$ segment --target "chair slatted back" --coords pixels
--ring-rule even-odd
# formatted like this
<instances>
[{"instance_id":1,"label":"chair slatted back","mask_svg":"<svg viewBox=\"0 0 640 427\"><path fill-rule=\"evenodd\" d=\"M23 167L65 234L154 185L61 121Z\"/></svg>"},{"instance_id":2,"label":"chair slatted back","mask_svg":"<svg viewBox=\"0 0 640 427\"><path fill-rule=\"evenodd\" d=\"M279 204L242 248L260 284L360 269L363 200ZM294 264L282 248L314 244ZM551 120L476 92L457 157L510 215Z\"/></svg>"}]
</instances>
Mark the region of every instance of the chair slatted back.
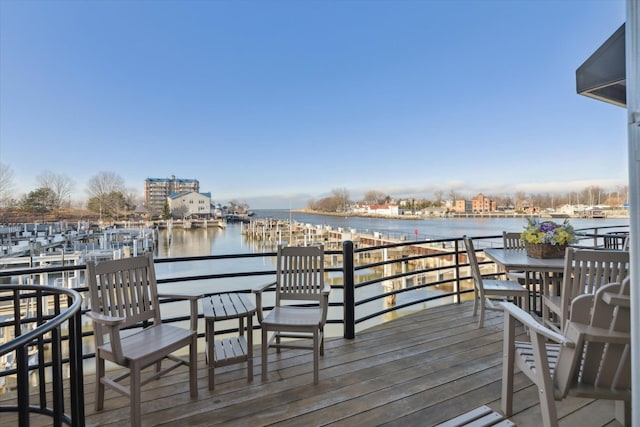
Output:
<instances>
[{"instance_id":1,"label":"chair slatted back","mask_svg":"<svg viewBox=\"0 0 640 427\"><path fill-rule=\"evenodd\" d=\"M603 236L603 245L605 249L627 250L628 246L627 242L629 237L628 233L612 232L613 233L608 233Z\"/></svg>"},{"instance_id":2,"label":"chair slatted back","mask_svg":"<svg viewBox=\"0 0 640 427\"><path fill-rule=\"evenodd\" d=\"M629 273L630 264L629 259L629 253L625 251L584 249L568 248L567 250L562 292L563 298L568 296L567 304L570 304L573 299L582 294L593 294L604 284L615 282L621 283Z\"/></svg>"},{"instance_id":3,"label":"chair slatted back","mask_svg":"<svg viewBox=\"0 0 640 427\"><path fill-rule=\"evenodd\" d=\"M616 395L620 400L630 396L631 390L630 310L630 306L617 306L607 303L603 297L605 293L616 294L628 298L630 290L630 281L627 277L622 284L618 283L607 284L591 295L582 295L574 300L571 309L571 315L565 334L576 345L561 348L554 376L554 381L557 398L562 398L569 394L602 398L611 398ZM587 330L577 327L576 324L588 325L608 332L597 339L590 339Z\"/></svg>"},{"instance_id":4,"label":"chair slatted back","mask_svg":"<svg viewBox=\"0 0 640 427\"><path fill-rule=\"evenodd\" d=\"M483 280L477 257L473 243L471 238L464 236L463 240L464 240L466 250L475 289L477 290L480 299L483 300L485 296L484 293L484 289L482 285Z\"/></svg>"},{"instance_id":5,"label":"chair slatted back","mask_svg":"<svg viewBox=\"0 0 640 427\"><path fill-rule=\"evenodd\" d=\"M281 300L298 300L321 301L321 291L324 285L324 250L322 245L304 247L282 246L278 247L277 266L277 281L276 304L279 305Z\"/></svg>"},{"instance_id":6,"label":"chair slatted back","mask_svg":"<svg viewBox=\"0 0 640 427\"><path fill-rule=\"evenodd\" d=\"M517 232L511 232L503 231L503 247L506 249L525 249L525 242L521 238L521 233Z\"/></svg>"},{"instance_id":7,"label":"chair slatted back","mask_svg":"<svg viewBox=\"0 0 640 427\"><path fill-rule=\"evenodd\" d=\"M584 359L600 361L600 363L585 364L582 371L582 380L607 389L631 389L631 370L630 345L626 343L589 343L584 354ZM607 328L611 331L630 333L630 307L613 307L604 303L601 299L596 299L592 317L591 325L596 327ZM630 296L630 281L627 277L617 289L618 294ZM611 287L610 291L615 293L616 289Z\"/></svg>"},{"instance_id":8,"label":"chair slatted back","mask_svg":"<svg viewBox=\"0 0 640 427\"><path fill-rule=\"evenodd\" d=\"M160 315L157 292L157 286L151 253L147 255L97 263L91 261L87 261L88 277L92 311L111 316L123 317L126 319L121 328L152 320L154 324L160 324ZM102 336L101 331L96 331L96 335Z\"/></svg>"}]
</instances>

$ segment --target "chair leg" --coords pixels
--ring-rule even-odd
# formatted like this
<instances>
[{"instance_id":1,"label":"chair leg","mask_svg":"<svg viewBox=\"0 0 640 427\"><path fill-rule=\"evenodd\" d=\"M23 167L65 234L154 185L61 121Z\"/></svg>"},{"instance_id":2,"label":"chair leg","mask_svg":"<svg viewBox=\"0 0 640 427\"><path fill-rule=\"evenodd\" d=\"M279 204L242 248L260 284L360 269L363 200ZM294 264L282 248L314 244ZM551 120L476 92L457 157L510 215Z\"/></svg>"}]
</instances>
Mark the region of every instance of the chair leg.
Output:
<instances>
[{"instance_id":1,"label":"chair leg","mask_svg":"<svg viewBox=\"0 0 640 427\"><path fill-rule=\"evenodd\" d=\"M320 355L323 356L324 356L324 333L323 329L320 329Z\"/></svg>"},{"instance_id":2,"label":"chair leg","mask_svg":"<svg viewBox=\"0 0 640 427\"><path fill-rule=\"evenodd\" d=\"M315 329L313 335L313 360L314 380L314 384L319 384L319 329Z\"/></svg>"},{"instance_id":3,"label":"chair leg","mask_svg":"<svg viewBox=\"0 0 640 427\"><path fill-rule=\"evenodd\" d=\"M104 401L104 391L105 387L101 380L105 374L105 361L96 354L96 381L95 390L96 394L95 401L95 410L99 411L103 409Z\"/></svg>"},{"instance_id":4,"label":"chair leg","mask_svg":"<svg viewBox=\"0 0 640 427\"><path fill-rule=\"evenodd\" d=\"M515 351L514 347L515 335L515 326L514 319L505 313L503 343L503 355L502 378L502 386L501 409L506 418L512 416L513 400L514 375L515 359Z\"/></svg>"},{"instance_id":5,"label":"chair leg","mask_svg":"<svg viewBox=\"0 0 640 427\"><path fill-rule=\"evenodd\" d=\"M192 398L196 397L198 393L197 378L197 335L195 332L192 337L191 342L189 348L189 375L190 391L190 395Z\"/></svg>"},{"instance_id":6,"label":"chair leg","mask_svg":"<svg viewBox=\"0 0 640 427\"><path fill-rule=\"evenodd\" d=\"M485 303L484 299L480 299L478 303L480 312L478 328L483 328L485 313Z\"/></svg>"},{"instance_id":7,"label":"chair leg","mask_svg":"<svg viewBox=\"0 0 640 427\"><path fill-rule=\"evenodd\" d=\"M553 392L553 385L549 371L550 373L549 363L546 351L545 340L542 336L538 335L533 336L532 331L531 343L534 356L534 360L536 360L535 382L538 390L538 395L540 403L540 409L542 413L542 422L544 427L558 427L557 414Z\"/></svg>"},{"instance_id":8,"label":"chair leg","mask_svg":"<svg viewBox=\"0 0 640 427\"><path fill-rule=\"evenodd\" d=\"M474 287L474 303L473 312L473 316L476 316L477 314L478 304L479 298L477 290Z\"/></svg>"},{"instance_id":9,"label":"chair leg","mask_svg":"<svg viewBox=\"0 0 640 427\"><path fill-rule=\"evenodd\" d=\"M268 335L267 331L263 326L261 330L262 332L261 342L262 364L262 380L263 382L267 380L267 376L268 346L268 339L267 335Z\"/></svg>"},{"instance_id":10,"label":"chair leg","mask_svg":"<svg viewBox=\"0 0 640 427\"><path fill-rule=\"evenodd\" d=\"M134 364L134 365L130 367L130 399L131 425L136 427L141 425L141 375L139 366Z\"/></svg>"}]
</instances>

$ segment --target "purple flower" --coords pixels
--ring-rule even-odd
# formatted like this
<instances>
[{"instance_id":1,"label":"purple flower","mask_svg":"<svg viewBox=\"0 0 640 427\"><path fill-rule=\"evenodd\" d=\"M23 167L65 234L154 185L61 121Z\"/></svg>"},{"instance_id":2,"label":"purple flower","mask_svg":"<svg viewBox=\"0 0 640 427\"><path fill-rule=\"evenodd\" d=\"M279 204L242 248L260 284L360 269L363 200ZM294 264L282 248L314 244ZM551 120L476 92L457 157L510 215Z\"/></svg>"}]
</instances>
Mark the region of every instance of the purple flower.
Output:
<instances>
[{"instance_id":1,"label":"purple flower","mask_svg":"<svg viewBox=\"0 0 640 427\"><path fill-rule=\"evenodd\" d=\"M558 226L554 223L550 222L542 222L540 225L539 230L540 232L547 233L552 231L556 229L557 227Z\"/></svg>"}]
</instances>

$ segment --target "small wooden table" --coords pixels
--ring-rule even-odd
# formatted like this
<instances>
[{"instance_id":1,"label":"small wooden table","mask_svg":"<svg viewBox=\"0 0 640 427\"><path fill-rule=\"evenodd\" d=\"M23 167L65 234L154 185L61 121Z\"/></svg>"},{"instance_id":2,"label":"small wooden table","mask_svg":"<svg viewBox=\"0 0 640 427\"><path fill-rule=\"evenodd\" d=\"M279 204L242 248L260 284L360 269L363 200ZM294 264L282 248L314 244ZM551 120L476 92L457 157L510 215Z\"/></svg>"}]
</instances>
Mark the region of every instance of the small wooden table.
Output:
<instances>
[{"instance_id":1,"label":"small wooden table","mask_svg":"<svg viewBox=\"0 0 640 427\"><path fill-rule=\"evenodd\" d=\"M214 369L219 367L247 361L248 380L252 382L253 376L253 316L256 310L254 306L246 295L238 293L225 293L202 298L203 310L206 323L206 330L205 334L206 346L205 354L208 366L208 373L209 389L213 390L215 386ZM239 335L234 337L219 339L215 339L215 330L214 325L215 321L227 320L239 318ZM247 323L247 332L245 340L244 321L246 317Z\"/></svg>"},{"instance_id":2,"label":"small wooden table","mask_svg":"<svg viewBox=\"0 0 640 427\"><path fill-rule=\"evenodd\" d=\"M564 271L564 258L549 258L545 259L529 257L524 249L510 249L488 248L483 251L487 257L507 270L520 270L525 272L525 286L532 291L531 296L530 311L537 311L537 293L534 288L535 282L534 273L539 273L542 279L542 283L540 283L540 299L551 288L555 289L554 293L559 293L559 289L562 275Z\"/></svg>"}]
</instances>

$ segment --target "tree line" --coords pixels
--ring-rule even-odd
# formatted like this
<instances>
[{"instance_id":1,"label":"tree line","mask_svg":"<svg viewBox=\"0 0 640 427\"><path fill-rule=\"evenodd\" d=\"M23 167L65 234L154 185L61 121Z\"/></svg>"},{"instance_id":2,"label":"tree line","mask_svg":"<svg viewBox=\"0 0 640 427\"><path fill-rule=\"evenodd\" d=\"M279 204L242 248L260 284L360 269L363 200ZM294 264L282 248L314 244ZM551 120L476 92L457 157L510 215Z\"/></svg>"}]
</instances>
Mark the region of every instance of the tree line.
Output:
<instances>
[{"instance_id":1,"label":"tree line","mask_svg":"<svg viewBox=\"0 0 640 427\"><path fill-rule=\"evenodd\" d=\"M20 218L16 221L33 220L58 220L62 218L70 219L71 195L75 187L74 181L66 175L52 172L47 170L36 177L37 188L20 196L15 196L13 170L7 165L0 162L0 223L5 222L7 218ZM113 220L128 218L135 213L136 209L144 205L144 200L138 191L125 187L124 180L121 176L113 172L102 171L88 179L86 191L88 197L83 207L97 219L107 218ZM242 214L248 212L249 207L247 203L233 199L222 209L229 213ZM166 201L160 216L164 219L185 217L186 213L179 207L170 212L168 203Z\"/></svg>"},{"instance_id":2,"label":"tree line","mask_svg":"<svg viewBox=\"0 0 640 427\"><path fill-rule=\"evenodd\" d=\"M485 194L486 197L496 202L497 210L518 210L524 206L535 207L541 210L556 209L564 205L578 205L619 207L628 202L628 186L624 185L619 186L613 190L607 190L599 186L586 186L583 190L568 192L563 194L547 193L534 193L516 192L512 194ZM432 198L407 197L400 199L392 197L384 192L377 190L368 190L360 200L352 200L347 188L338 188L331 191L331 195L317 200L313 199L306 204L308 209L321 212L346 212L353 204L380 205L403 202L403 206L406 210L417 211L432 207L444 207L449 202L464 199L458 191L450 190L447 194L440 190L435 191Z\"/></svg>"},{"instance_id":3,"label":"tree line","mask_svg":"<svg viewBox=\"0 0 640 427\"><path fill-rule=\"evenodd\" d=\"M37 188L16 198L13 189L13 171L6 165L0 163L0 207L4 208L2 212L11 211L16 211L26 217L43 220L52 216L56 219L60 219L62 210L71 207L71 195L75 186L73 180L66 175L56 173L46 170L36 177ZM113 172L101 171L89 179L87 186L88 199L86 201L86 209L95 213L98 218L106 217L117 220L132 213L141 201L135 190L125 188L123 177Z\"/></svg>"}]
</instances>

